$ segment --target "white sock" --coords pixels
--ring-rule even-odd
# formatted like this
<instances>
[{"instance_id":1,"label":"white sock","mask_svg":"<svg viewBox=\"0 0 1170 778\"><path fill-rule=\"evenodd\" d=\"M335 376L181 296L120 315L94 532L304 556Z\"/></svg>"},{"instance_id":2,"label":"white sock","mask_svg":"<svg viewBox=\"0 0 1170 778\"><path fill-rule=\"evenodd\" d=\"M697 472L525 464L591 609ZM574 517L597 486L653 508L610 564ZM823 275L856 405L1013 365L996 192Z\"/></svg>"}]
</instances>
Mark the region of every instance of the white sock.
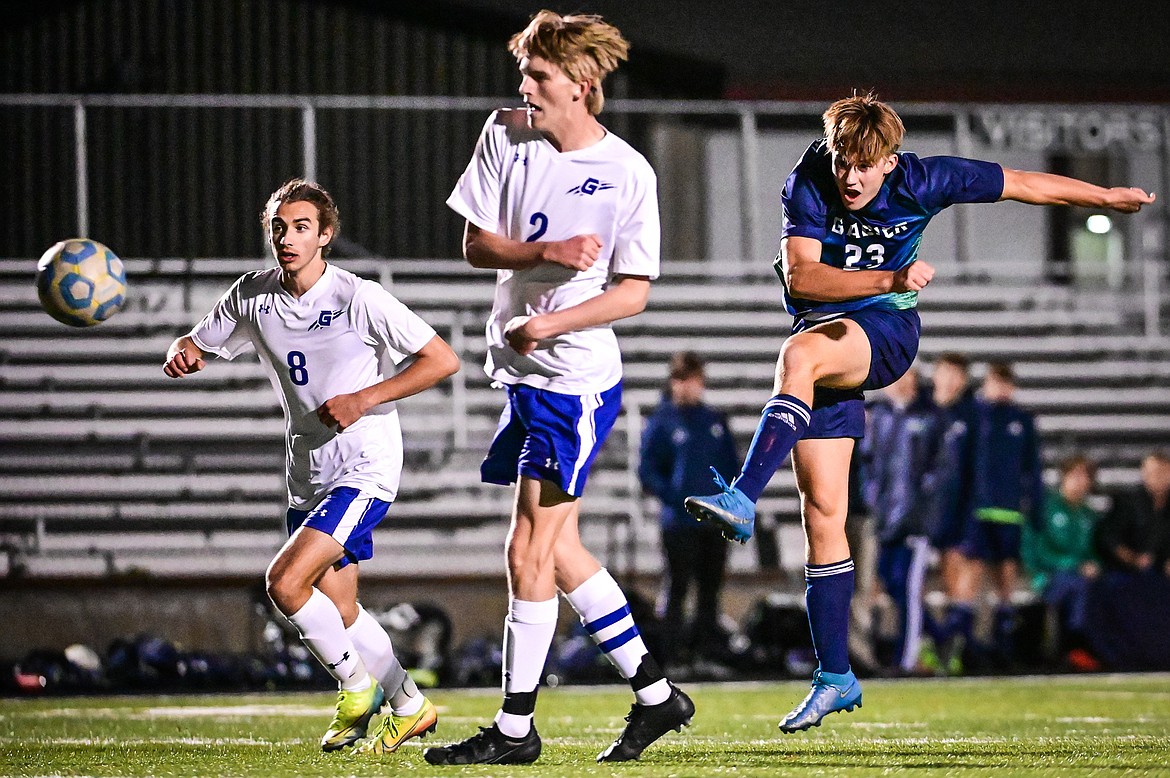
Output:
<instances>
[{"instance_id":1,"label":"white sock","mask_svg":"<svg viewBox=\"0 0 1170 778\"><path fill-rule=\"evenodd\" d=\"M396 716L409 716L418 712L422 707L426 697L420 692L416 691L415 695L406 697L403 701L401 705L392 705L392 713Z\"/></svg>"},{"instance_id":2,"label":"white sock","mask_svg":"<svg viewBox=\"0 0 1170 778\"><path fill-rule=\"evenodd\" d=\"M286 617L297 628L304 643L340 685L342 689L349 691L360 691L370 687L369 673L359 652L348 635L339 612L333 602L320 590L313 588L310 599L295 613Z\"/></svg>"},{"instance_id":3,"label":"white sock","mask_svg":"<svg viewBox=\"0 0 1170 778\"><path fill-rule=\"evenodd\" d=\"M555 597L549 600L535 602L512 599L505 622L503 652L503 687L505 702L495 718L496 726L507 736L517 738L525 737L532 728L535 704L535 694L555 631L559 608L559 601Z\"/></svg>"},{"instance_id":4,"label":"white sock","mask_svg":"<svg viewBox=\"0 0 1170 778\"><path fill-rule=\"evenodd\" d=\"M642 705L655 705L667 700L671 693L669 682L661 676L639 689L633 679L646 659L657 670L657 665L649 655L631 614L627 599L617 583L604 567L570 593L565 593L566 598L580 617L587 630L609 660L626 680L630 680L637 702Z\"/></svg>"},{"instance_id":5,"label":"white sock","mask_svg":"<svg viewBox=\"0 0 1170 778\"><path fill-rule=\"evenodd\" d=\"M346 631L363 660L370 674L379 680L390 700L391 708L396 715L409 715L415 712L422 703L417 687L395 655L391 639L379 622L358 604L358 618ZM416 696L420 698L413 711L403 712L400 708L411 705Z\"/></svg>"}]
</instances>

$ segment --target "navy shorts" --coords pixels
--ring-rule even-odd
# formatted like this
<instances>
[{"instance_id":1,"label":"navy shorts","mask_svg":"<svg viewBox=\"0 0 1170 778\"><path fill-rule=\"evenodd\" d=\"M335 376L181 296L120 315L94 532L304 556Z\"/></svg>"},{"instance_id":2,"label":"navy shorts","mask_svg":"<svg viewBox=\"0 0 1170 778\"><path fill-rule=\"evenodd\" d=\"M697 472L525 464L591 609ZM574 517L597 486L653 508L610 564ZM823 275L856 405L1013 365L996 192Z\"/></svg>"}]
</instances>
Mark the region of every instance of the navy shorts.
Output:
<instances>
[{"instance_id":1,"label":"navy shorts","mask_svg":"<svg viewBox=\"0 0 1170 778\"><path fill-rule=\"evenodd\" d=\"M932 546L941 551L952 549L957 547L961 549L963 541L969 532L963 517L956 512L949 511L939 518L939 523L930 536Z\"/></svg>"},{"instance_id":2,"label":"navy shorts","mask_svg":"<svg viewBox=\"0 0 1170 778\"><path fill-rule=\"evenodd\" d=\"M372 531L387 513L390 503L370 496L353 487L338 487L328 493L320 503L310 511L290 507L286 514L286 527L290 536L301 526L310 527L331 536L344 547L343 557L333 566L337 569L372 558L373 554Z\"/></svg>"},{"instance_id":3,"label":"navy shorts","mask_svg":"<svg viewBox=\"0 0 1170 778\"><path fill-rule=\"evenodd\" d=\"M507 386L508 401L502 412L494 439L481 466L481 480L486 483L508 485L516 482L520 475L555 482L566 494L581 497L592 464L615 422L621 407L622 386L621 381L602 393L580 395L564 394L523 385Z\"/></svg>"},{"instance_id":4,"label":"navy shorts","mask_svg":"<svg viewBox=\"0 0 1170 778\"><path fill-rule=\"evenodd\" d=\"M900 378L912 365L918 350L921 326L920 318L916 309L896 310L880 308L869 308L850 312L839 318L847 318L857 323L867 335L871 351L871 364L869 373L864 383L855 389L846 390L822 388L815 388L810 423L804 438L862 438L865 428L864 391L888 386ZM823 322L796 320L792 333L802 332Z\"/></svg>"},{"instance_id":5,"label":"navy shorts","mask_svg":"<svg viewBox=\"0 0 1170 778\"><path fill-rule=\"evenodd\" d=\"M959 547L960 552L967 558L992 563L996 563L1020 559L1022 526L1017 524L977 519L970 522L968 532Z\"/></svg>"}]
</instances>

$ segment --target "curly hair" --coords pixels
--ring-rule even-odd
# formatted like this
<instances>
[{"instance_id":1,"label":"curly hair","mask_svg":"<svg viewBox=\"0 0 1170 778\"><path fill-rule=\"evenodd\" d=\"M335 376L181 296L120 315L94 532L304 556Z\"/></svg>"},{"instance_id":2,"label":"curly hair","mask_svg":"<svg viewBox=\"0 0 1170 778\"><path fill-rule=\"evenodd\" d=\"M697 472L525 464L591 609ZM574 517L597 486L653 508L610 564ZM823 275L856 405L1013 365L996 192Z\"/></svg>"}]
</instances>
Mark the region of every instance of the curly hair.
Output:
<instances>
[{"instance_id":1,"label":"curly hair","mask_svg":"<svg viewBox=\"0 0 1170 778\"><path fill-rule=\"evenodd\" d=\"M588 81L591 88L586 96L586 107L593 116L599 114L604 104L602 80L628 58L630 45L618 29L597 15L587 14L561 15L549 10L541 10L532 19L528 26L509 40L508 48L518 61L526 57L540 57L558 66L575 82Z\"/></svg>"}]
</instances>

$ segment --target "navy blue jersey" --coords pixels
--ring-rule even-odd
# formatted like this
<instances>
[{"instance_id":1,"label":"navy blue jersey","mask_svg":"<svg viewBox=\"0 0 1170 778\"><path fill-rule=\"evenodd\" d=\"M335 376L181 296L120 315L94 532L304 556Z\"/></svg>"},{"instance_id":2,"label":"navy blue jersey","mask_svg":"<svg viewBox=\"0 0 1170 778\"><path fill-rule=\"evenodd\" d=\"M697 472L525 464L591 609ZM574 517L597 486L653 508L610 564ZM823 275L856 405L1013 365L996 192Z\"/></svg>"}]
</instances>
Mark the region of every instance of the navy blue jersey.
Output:
<instances>
[{"instance_id":1,"label":"navy blue jersey","mask_svg":"<svg viewBox=\"0 0 1170 778\"><path fill-rule=\"evenodd\" d=\"M887 176L875 198L863 208L850 212L841 201L835 182L830 154L825 139L812 143L787 179L781 198L784 211L782 237L806 237L822 242L820 262L840 269L898 271L915 261L925 226L933 216L954 203L996 202L1003 193L1003 171L1000 164L947 156L921 158L911 153L897 153L897 165ZM916 307L917 292L889 293L844 301L822 302L793 297L785 287L785 303L790 314L800 317L852 311L870 307L901 309Z\"/></svg>"},{"instance_id":2,"label":"navy blue jersey","mask_svg":"<svg viewBox=\"0 0 1170 778\"><path fill-rule=\"evenodd\" d=\"M933 515L929 523L933 527L932 544L941 549L951 548L960 542L973 515L973 483L975 465L974 448L978 423L979 402L969 388L952 406L938 409L939 419L937 430L939 437L935 458L931 464L928 479L931 485Z\"/></svg>"},{"instance_id":3,"label":"navy blue jersey","mask_svg":"<svg viewBox=\"0 0 1170 778\"><path fill-rule=\"evenodd\" d=\"M876 535L881 542L900 541L911 535L922 535L930 533L929 467L934 459L939 437L936 431L940 418L935 405L925 391L920 391L915 400L903 408L887 398L879 399L867 408L867 430L861 444L861 471L863 496L877 522Z\"/></svg>"},{"instance_id":4,"label":"navy blue jersey","mask_svg":"<svg viewBox=\"0 0 1170 778\"><path fill-rule=\"evenodd\" d=\"M979 401L977 407L973 446L974 463L972 488L973 508L976 518L986 509L1018 512L1023 520L1038 521L1043 505L1043 475L1040 451L1040 442L1032 413L1013 403L994 403Z\"/></svg>"},{"instance_id":5,"label":"navy blue jersey","mask_svg":"<svg viewBox=\"0 0 1170 778\"><path fill-rule=\"evenodd\" d=\"M734 440L725 415L706 404L686 407L676 406L666 394L648 420L642 436L639 475L644 489L662 501L661 524L665 530L696 525L682 505L685 495L710 491L712 466L728 481L738 473L739 462Z\"/></svg>"}]
</instances>

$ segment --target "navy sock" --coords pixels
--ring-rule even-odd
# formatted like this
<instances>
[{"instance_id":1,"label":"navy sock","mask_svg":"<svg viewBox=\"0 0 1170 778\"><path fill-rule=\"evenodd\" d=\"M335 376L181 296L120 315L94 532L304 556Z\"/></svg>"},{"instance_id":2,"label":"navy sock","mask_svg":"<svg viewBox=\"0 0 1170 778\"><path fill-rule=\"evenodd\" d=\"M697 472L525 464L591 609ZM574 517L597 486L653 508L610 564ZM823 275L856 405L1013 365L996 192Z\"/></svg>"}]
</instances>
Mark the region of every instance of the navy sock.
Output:
<instances>
[{"instance_id":1,"label":"navy sock","mask_svg":"<svg viewBox=\"0 0 1170 778\"><path fill-rule=\"evenodd\" d=\"M848 558L840 562L824 565L807 564L805 568L806 582L806 602L814 650L819 661L820 669L826 672L844 674L850 670L848 651L848 629L851 601L855 580L853 559Z\"/></svg>"},{"instance_id":2,"label":"navy sock","mask_svg":"<svg viewBox=\"0 0 1170 778\"><path fill-rule=\"evenodd\" d=\"M923 630L935 644L936 648L942 644L945 640L945 635L943 625L933 616L929 610L924 607L922 614L923 622Z\"/></svg>"},{"instance_id":3,"label":"navy sock","mask_svg":"<svg viewBox=\"0 0 1170 778\"><path fill-rule=\"evenodd\" d=\"M956 636L961 636L968 646L972 643L974 623L974 614L972 606L968 603L952 603L947 610L943 630L943 642L949 642Z\"/></svg>"},{"instance_id":4,"label":"navy sock","mask_svg":"<svg viewBox=\"0 0 1170 778\"><path fill-rule=\"evenodd\" d=\"M740 474L732 484L747 495L753 502L757 501L768 483L796 443L806 432L809 424L811 411L805 403L793 396L781 394L772 398L763 408L762 415Z\"/></svg>"},{"instance_id":5,"label":"navy sock","mask_svg":"<svg viewBox=\"0 0 1170 778\"><path fill-rule=\"evenodd\" d=\"M996 608L994 624L996 647L1006 658L1014 655L1015 608L1009 604L1001 604Z\"/></svg>"}]
</instances>

